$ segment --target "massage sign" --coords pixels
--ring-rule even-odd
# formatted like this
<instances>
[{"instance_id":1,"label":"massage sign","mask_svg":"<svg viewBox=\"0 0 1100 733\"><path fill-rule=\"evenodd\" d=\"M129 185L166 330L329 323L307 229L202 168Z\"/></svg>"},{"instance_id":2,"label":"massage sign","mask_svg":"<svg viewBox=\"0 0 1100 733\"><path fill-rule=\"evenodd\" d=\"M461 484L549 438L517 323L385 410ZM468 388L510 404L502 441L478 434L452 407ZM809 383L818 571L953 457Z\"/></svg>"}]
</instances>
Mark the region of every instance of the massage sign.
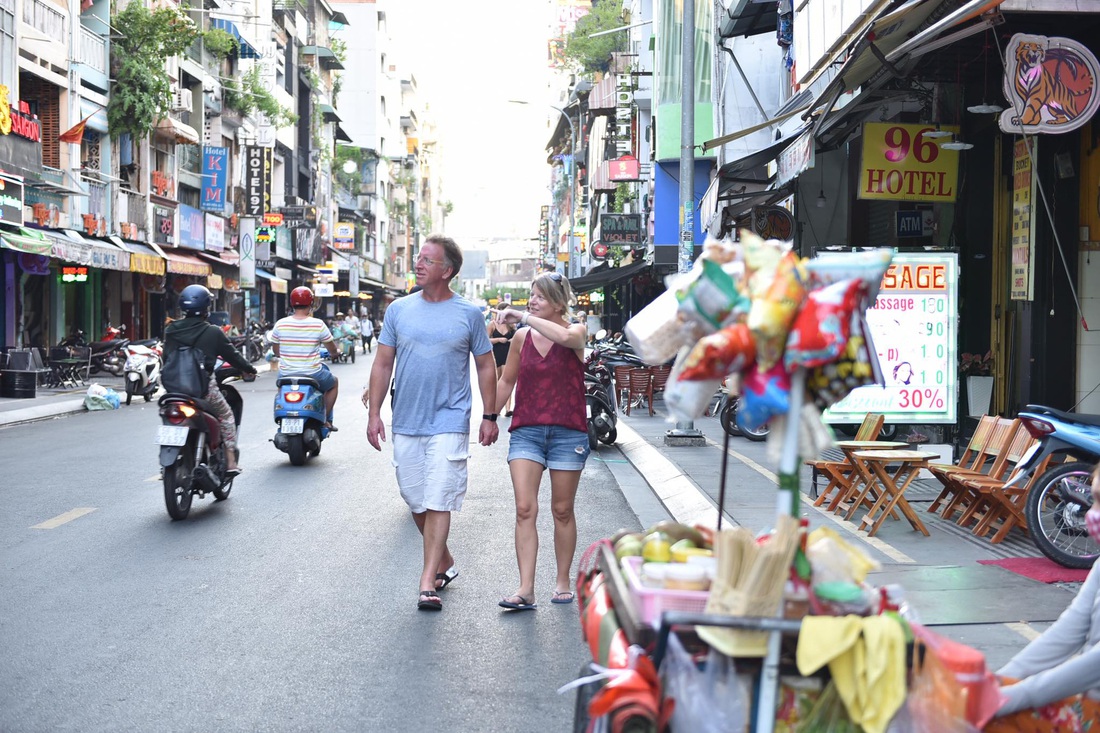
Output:
<instances>
[{"instance_id":1,"label":"massage sign","mask_svg":"<svg viewBox=\"0 0 1100 733\"><path fill-rule=\"evenodd\" d=\"M952 136L934 138L925 136L937 128L933 125L919 124L865 123L863 127L863 144L858 197L862 199L953 203L956 199L958 164L958 152L942 148L940 143L952 140ZM941 130L958 134L958 126L940 126Z\"/></svg>"}]
</instances>

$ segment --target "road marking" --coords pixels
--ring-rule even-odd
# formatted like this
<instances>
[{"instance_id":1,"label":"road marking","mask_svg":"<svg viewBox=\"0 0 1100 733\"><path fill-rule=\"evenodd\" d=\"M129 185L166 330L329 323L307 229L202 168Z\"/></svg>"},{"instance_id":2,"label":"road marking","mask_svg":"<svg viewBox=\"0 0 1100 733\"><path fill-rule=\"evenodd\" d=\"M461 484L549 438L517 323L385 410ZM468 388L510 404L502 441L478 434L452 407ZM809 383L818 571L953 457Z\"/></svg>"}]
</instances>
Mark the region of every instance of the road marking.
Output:
<instances>
[{"instance_id":1,"label":"road marking","mask_svg":"<svg viewBox=\"0 0 1100 733\"><path fill-rule=\"evenodd\" d=\"M53 529L92 512L96 511L96 508L85 508L76 508L31 527L33 529Z\"/></svg>"},{"instance_id":2,"label":"road marking","mask_svg":"<svg viewBox=\"0 0 1100 733\"><path fill-rule=\"evenodd\" d=\"M884 541L874 537L868 537L859 533L859 527L854 523L826 511L821 511L819 507L813 507L813 500L805 494L800 492L800 497L803 504L810 508L816 509L820 515L851 532L856 538L874 548L895 562L906 564L915 564L915 560ZM778 487L779 481L778 476L773 472L749 458L731 449L727 453L762 475ZM721 450L722 446L708 438L707 442Z\"/></svg>"},{"instance_id":3,"label":"road marking","mask_svg":"<svg viewBox=\"0 0 1100 733\"><path fill-rule=\"evenodd\" d=\"M1038 638L1041 634L1036 629L1032 628L1029 624L1021 622L1022 623L1008 623L1002 624L1008 629L1020 635L1029 641L1032 641Z\"/></svg>"}]
</instances>

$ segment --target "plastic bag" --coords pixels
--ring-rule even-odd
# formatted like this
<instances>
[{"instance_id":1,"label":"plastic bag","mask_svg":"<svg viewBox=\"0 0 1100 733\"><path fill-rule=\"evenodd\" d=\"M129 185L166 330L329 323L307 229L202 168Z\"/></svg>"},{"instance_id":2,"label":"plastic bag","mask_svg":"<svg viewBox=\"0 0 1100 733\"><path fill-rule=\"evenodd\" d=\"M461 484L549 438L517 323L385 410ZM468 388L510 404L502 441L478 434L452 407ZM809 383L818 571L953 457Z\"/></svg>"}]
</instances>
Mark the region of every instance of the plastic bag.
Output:
<instances>
[{"instance_id":1,"label":"plastic bag","mask_svg":"<svg viewBox=\"0 0 1100 733\"><path fill-rule=\"evenodd\" d=\"M774 278L763 296L754 296L748 318L748 323L756 342L757 360L763 369L769 369L781 360L791 326L806 297L806 270L800 258L792 252L787 252L776 269Z\"/></svg>"},{"instance_id":2,"label":"plastic bag","mask_svg":"<svg viewBox=\"0 0 1100 733\"><path fill-rule=\"evenodd\" d=\"M807 717L795 728L798 733L859 733L862 729L852 721L838 693L834 682L830 680Z\"/></svg>"},{"instance_id":3,"label":"plastic bag","mask_svg":"<svg viewBox=\"0 0 1100 733\"><path fill-rule=\"evenodd\" d=\"M624 332L635 352L648 364L661 364L674 357L680 348L694 344L704 333L703 329L692 321L682 318L679 313L679 302L675 292L670 288L631 318L624 327Z\"/></svg>"},{"instance_id":4,"label":"plastic bag","mask_svg":"<svg viewBox=\"0 0 1100 733\"><path fill-rule=\"evenodd\" d=\"M721 379L703 380L682 380L680 376L689 351L684 347L677 358L668 379L664 398L669 411L670 420L679 421L692 421L702 416L710 401L721 385Z\"/></svg>"},{"instance_id":5,"label":"plastic bag","mask_svg":"<svg viewBox=\"0 0 1100 733\"><path fill-rule=\"evenodd\" d=\"M732 660L712 649L707 655L701 669L697 667L691 655L685 650L676 634L669 634L666 654L661 669L666 697L674 701L671 719L671 729L696 733L723 733L746 730L748 709L745 691Z\"/></svg>"},{"instance_id":6,"label":"plastic bag","mask_svg":"<svg viewBox=\"0 0 1100 733\"><path fill-rule=\"evenodd\" d=\"M736 323L700 339L688 354L679 378L686 380L697 380L720 379L733 372L740 372L752 363L755 358L755 345L748 327L742 323Z\"/></svg>"},{"instance_id":7,"label":"plastic bag","mask_svg":"<svg viewBox=\"0 0 1100 733\"><path fill-rule=\"evenodd\" d=\"M90 411L107 410L119 409L121 402L117 393L112 389L105 388L97 384L93 384L88 388L84 401L84 408Z\"/></svg>"},{"instance_id":8,"label":"plastic bag","mask_svg":"<svg viewBox=\"0 0 1100 733\"><path fill-rule=\"evenodd\" d=\"M686 286L677 290L676 296L679 301L679 310L681 314L696 321L710 333L726 324L735 307L745 310L744 297L739 293L732 277L717 263L704 258L700 264L701 274Z\"/></svg>"},{"instance_id":9,"label":"plastic bag","mask_svg":"<svg viewBox=\"0 0 1100 733\"><path fill-rule=\"evenodd\" d=\"M839 358L848 341L851 329L852 315L860 299L862 284L857 278L843 281L811 291L793 323L787 339L784 361L787 371L792 371L797 367L817 367L834 361Z\"/></svg>"}]
</instances>

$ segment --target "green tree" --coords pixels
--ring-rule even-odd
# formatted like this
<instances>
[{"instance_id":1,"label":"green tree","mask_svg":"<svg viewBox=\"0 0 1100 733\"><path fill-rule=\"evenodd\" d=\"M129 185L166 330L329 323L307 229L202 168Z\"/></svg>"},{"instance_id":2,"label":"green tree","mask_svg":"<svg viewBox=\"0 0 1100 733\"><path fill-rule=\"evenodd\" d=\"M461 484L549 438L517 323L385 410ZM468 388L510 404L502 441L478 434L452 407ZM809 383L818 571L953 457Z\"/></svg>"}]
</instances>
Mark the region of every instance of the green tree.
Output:
<instances>
[{"instance_id":1,"label":"green tree","mask_svg":"<svg viewBox=\"0 0 1100 733\"><path fill-rule=\"evenodd\" d=\"M583 74L592 74L596 72L605 72L609 69L612 52L624 52L628 50L628 37L625 31L605 34L590 38L590 34L623 27L624 23L621 14L621 3L611 0L594 1L592 11L578 20L573 31L566 36L564 52L565 58L579 66Z\"/></svg>"}]
</instances>

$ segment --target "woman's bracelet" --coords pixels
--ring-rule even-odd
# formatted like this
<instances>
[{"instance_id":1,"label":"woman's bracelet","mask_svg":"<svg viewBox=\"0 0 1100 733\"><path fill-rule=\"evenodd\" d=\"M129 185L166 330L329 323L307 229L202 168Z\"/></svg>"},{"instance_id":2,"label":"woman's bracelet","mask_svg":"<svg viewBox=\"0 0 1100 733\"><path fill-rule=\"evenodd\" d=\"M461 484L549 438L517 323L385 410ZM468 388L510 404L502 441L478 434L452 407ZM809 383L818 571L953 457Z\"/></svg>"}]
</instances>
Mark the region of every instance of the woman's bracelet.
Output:
<instances>
[{"instance_id":1,"label":"woman's bracelet","mask_svg":"<svg viewBox=\"0 0 1100 733\"><path fill-rule=\"evenodd\" d=\"M521 317L520 322L524 326L528 325L529 312L524 312Z\"/></svg>"}]
</instances>

